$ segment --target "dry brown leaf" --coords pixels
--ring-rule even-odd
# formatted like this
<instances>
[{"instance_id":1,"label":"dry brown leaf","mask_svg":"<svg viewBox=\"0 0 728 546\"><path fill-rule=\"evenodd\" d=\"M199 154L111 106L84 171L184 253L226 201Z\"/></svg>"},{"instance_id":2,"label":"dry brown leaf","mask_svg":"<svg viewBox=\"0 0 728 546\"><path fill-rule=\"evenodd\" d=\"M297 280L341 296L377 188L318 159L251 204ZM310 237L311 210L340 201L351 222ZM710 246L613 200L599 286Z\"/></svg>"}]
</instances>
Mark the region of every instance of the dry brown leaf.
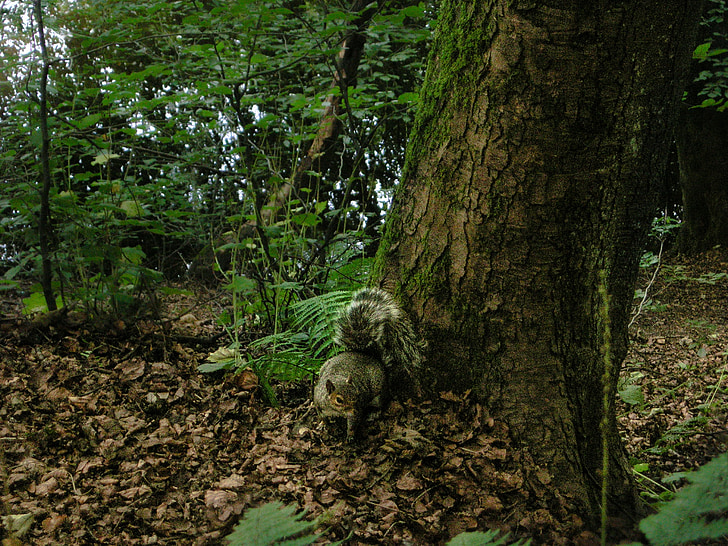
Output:
<instances>
[{"instance_id":1,"label":"dry brown leaf","mask_svg":"<svg viewBox=\"0 0 728 546\"><path fill-rule=\"evenodd\" d=\"M133 360L129 361L126 361L119 364L113 369L118 372L119 372L121 380L125 382L131 382L136 380L143 376L146 368L144 361L138 360Z\"/></svg>"},{"instance_id":2,"label":"dry brown leaf","mask_svg":"<svg viewBox=\"0 0 728 546\"><path fill-rule=\"evenodd\" d=\"M238 498L237 493L231 491L217 490L210 490L205 492L205 505L209 508L219 509L224 507Z\"/></svg>"},{"instance_id":3,"label":"dry brown leaf","mask_svg":"<svg viewBox=\"0 0 728 546\"><path fill-rule=\"evenodd\" d=\"M410 491L419 490L423 488L422 483L419 479L415 477L411 474L405 474L398 479L396 485L397 489L405 491Z\"/></svg>"},{"instance_id":4,"label":"dry brown leaf","mask_svg":"<svg viewBox=\"0 0 728 546\"><path fill-rule=\"evenodd\" d=\"M56 477L50 477L41 483L31 488L31 492L38 496L46 496L58 489L59 484Z\"/></svg>"},{"instance_id":5,"label":"dry brown leaf","mask_svg":"<svg viewBox=\"0 0 728 546\"><path fill-rule=\"evenodd\" d=\"M218 486L221 489L239 489L245 487L245 477L235 474L233 474L219 481Z\"/></svg>"}]
</instances>

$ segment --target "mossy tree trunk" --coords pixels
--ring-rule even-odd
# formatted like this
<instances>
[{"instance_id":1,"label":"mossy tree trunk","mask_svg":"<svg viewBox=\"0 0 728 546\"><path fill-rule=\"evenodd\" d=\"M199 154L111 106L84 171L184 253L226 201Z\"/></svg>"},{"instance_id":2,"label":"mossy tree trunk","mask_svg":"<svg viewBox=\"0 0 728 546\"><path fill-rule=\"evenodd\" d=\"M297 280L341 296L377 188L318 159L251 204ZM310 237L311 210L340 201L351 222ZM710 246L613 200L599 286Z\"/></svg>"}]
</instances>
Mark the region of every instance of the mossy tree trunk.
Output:
<instances>
[{"instance_id":1,"label":"mossy tree trunk","mask_svg":"<svg viewBox=\"0 0 728 546\"><path fill-rule=\"evenodd\" d=\"M663 173L699 11L689 0L578 2L461 1L444 0L405 168L378 257L375 277L404 303L429 341L428 362L435 389L473 389L487 401L492 416L507 423L519 446L551 475L553 485L581 517L597 519L602 451L603 392L605 383L613 397L618 369L627 349L627 325L640 252L652 210L650 197ZM606 443L611 457L610 498L629 512L636 507L611 404L606 413ZM605 273L610 302L608 320L600 320L600 273ZM611 329L611 373L606 373L603 355L605 327Z\"/></svg>"}]
</instances>

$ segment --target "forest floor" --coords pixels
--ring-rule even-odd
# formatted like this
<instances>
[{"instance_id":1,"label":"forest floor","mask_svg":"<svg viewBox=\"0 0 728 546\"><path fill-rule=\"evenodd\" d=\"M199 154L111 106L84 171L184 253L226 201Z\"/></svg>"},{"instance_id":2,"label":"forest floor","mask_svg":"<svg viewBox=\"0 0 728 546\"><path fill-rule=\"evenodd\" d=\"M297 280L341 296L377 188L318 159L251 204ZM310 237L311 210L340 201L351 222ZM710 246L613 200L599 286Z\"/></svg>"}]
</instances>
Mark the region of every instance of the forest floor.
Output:
<instances>
[{"instance_id":1,"label":"forest floor","mask_svg":"<svg viewBox=\"0 0 728 546\"><path fill-rule=\"evenodd\" d=\"M392 403L383 418L367 422L365 438L349 446L322 429L310 403L311 385L280 385L277 393L284 406L274 410L262 402L251 375L202 375L196 367L225 341L214 319L221 310L224 295L199 292L194 298L177 296L164 301L168 326L150 320L90 326L82 321L31 329L20 315L21 297L5 292L0 303L0 460L2 516L27 516L28 529L19 540L11 539L4 528L23 518L3 518L3 546L74 544L221 544L247 509L275 500L307 509L310 516L325 514L323 543L350 537L348 544L442 544L461 531L495 529L511 532L512 537L533 537L535 544L598 544L543 472L510 443L506 426L489 418L487 410L466 396L448 394L422 405ZM674 488L659 481L670 472L694 469L726 450L728 303L727 254L706 254L692 261L675 259L664 265L631 329L632 346L624 367L618 418L632 465L637 465L639 487L647 504ZM646 271L639 285L644 288L650 280ZM634 529L633 520L621 525Z\"/></svg>"}]
</instances>

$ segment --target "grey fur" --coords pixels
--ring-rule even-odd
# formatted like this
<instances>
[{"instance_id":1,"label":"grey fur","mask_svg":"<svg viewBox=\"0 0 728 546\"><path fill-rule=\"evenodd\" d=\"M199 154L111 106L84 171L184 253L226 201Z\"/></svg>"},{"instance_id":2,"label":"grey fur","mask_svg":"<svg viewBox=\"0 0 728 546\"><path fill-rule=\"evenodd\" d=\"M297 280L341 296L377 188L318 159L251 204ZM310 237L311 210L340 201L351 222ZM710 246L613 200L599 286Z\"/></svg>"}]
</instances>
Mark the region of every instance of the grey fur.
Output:
<instances>
[{"instance_id":1,"label":"grey fur","mask_svg":"<svg viewBox=\"0 0 728 546\"><path fill-rule=\"evenodd\" d=\"M403 380L408 386L405 390L414 390L417 395L421 395L421 387L418 380L419 372L422 368L424 344L416 334L410 320L390 294L380 289L364 288L355 293L350 304L341 312L336 324L336 342L347 350L367 354L379 359L382 363L392 385L401 385Z\"/></svg>"},{"instance_id":2,"label":"grey fur","mask_svg":"<svg viewBox=\"0 0 728 546\"><path fill-rule=\"evenodd\" d=\"M344 417L347 421L347 440L353 439L361 421L362 416L368 407L380 407L387 391L385 374L381 364L376 358L361 353L343 352L326 361L320 370L319 379L314 389L314 403L323 417Z\"/></svg>"},{"instance_id":3,"label":"grey fur","mask_svg":"<svg viewBox=\"0 0 728 546\"><path fill-rule=\"evenodd\" d=\"M423 352L424 344L415 333L412 323L391 296L383 290L366 288L355 293L350 304L339 314L335 327L335 341L346 350L330 359L322 366L317 384L314 389L314 403L323 417L342 417L347 419L347 440L353 440L366 408L385 405L390 393L400 397L413 392L418 396L422 395L418 376L424 360Z\"/></svg>"}]
</instances>

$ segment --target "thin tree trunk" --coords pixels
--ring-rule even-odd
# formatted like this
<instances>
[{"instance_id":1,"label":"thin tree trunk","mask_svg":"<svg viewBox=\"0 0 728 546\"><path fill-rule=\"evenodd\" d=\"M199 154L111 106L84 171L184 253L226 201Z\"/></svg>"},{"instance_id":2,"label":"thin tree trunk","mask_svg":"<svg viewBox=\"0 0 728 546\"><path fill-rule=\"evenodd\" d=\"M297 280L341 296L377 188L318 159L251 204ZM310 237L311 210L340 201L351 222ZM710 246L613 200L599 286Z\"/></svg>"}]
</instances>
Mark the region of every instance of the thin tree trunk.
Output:
<instances>
[{"instance_id":1,"label":"thin tree trunk","mask_svg":"<svg viewBox=\"0 0 728 546\"><path fill-rule=\"evenodd\" d=\"M295 169L290 181L284 182L271 196L265 206L259 198L255 207L255 219L251 219L241 226L235 236L229 234L223 235L222 240L216 242L215 247L257 234L261 239L263 247L267 247L267 237L261 227L273 224L284 210L287 202L303 188L315 188L321 175L338 159L336 143L344 126L341 118L346 111L345 99L349 87L355 85L358 67L364 50L365 40L364 30L376 12L376 6L364 9L370 3L365 0L355 0L352 11L364 10L355 22L356 30L351 32L344 40L336 60L336 65L331 89L339 89L339 93L332 93L326 98L327 106L320 121L318 130L307 151ZM209 248L201 252L193 262L190 271L191 275L198 278L209 278L210 261L217 260L223 269L228 268L230 257L229 252L225 252L215 257Z\"/></svg>"},{"instance_id":2,"label":"thin tree trunk","mask_svg":"<svg viewBox=\"0 0 728 546\"><path fill-rule=\"evenodd\" d=\"M49 62L45 37L45 32L42 14L41 0L34 0L34 8L38 29L38 35L41 51L42 63L39 90L39 104L40 108L39 119L41 138L40 164L41 168L41 183L39 223L39 236L42 264L42 275L41 282L46 303L49 311L55 311L57 307L52 287L52 278L51 247L50 243L52 226L51 227L49 198L51 186L51 176L49 154L49 146L50 140L48 128L47 93L47 84L49 69Z\"/></svg>"},{"instance_id":3,"label":"thin tree trunk","mask_svg":"<svg viewBox=\"0 0 728 546\"><path fill-rule=\"evenodd\" d=\"M363 31L369 23L376 12L375 6L363 10L370 3L365 0L355 0L351 10L355 12L364 10L354 23L357 31L351 32L345 39L337 57L334 76L331 87L340 92L330 94L326 99L327 105L322 116L317 133L304 157L296 168L290 182L285 182L271 198L267 207L262 208L260 216L263 224L268 225L273 222L293 193L302 188L315 187L319 177L310 173L324 173L331 164L337 160L335 144L343 128L342 116L346 111L345 99L349 87L355 84L358 67L363 53L366 40Z\"/></svg>"},{"instance_id":4,"label":"thin tree trunk","mask_svg":"<svg viewBox=\"0 0 728 546\"><path fill-rule=\"evenodd\" d=\"M429 343L430 384L437 390L473 388L486 400L493 416L506 423L524 455L545 471L548 482L562 497L567 509L598 526L603 446L609 453L609 493L612 506L633 514L638 507L616 426L613 401L618 371L627 349L627 322L638 262L651 211L650 198L663 173L699 11L690 0L649 1L567 2L551 8L543 2L443 1L420 108L410 142L404 176L387 223L375 270L378 280L410 307ZM610 303L605 324L600 286L604 271ZM607 327L611 332L610 367L604 363Z\"/></svg>"}]
</instances>

